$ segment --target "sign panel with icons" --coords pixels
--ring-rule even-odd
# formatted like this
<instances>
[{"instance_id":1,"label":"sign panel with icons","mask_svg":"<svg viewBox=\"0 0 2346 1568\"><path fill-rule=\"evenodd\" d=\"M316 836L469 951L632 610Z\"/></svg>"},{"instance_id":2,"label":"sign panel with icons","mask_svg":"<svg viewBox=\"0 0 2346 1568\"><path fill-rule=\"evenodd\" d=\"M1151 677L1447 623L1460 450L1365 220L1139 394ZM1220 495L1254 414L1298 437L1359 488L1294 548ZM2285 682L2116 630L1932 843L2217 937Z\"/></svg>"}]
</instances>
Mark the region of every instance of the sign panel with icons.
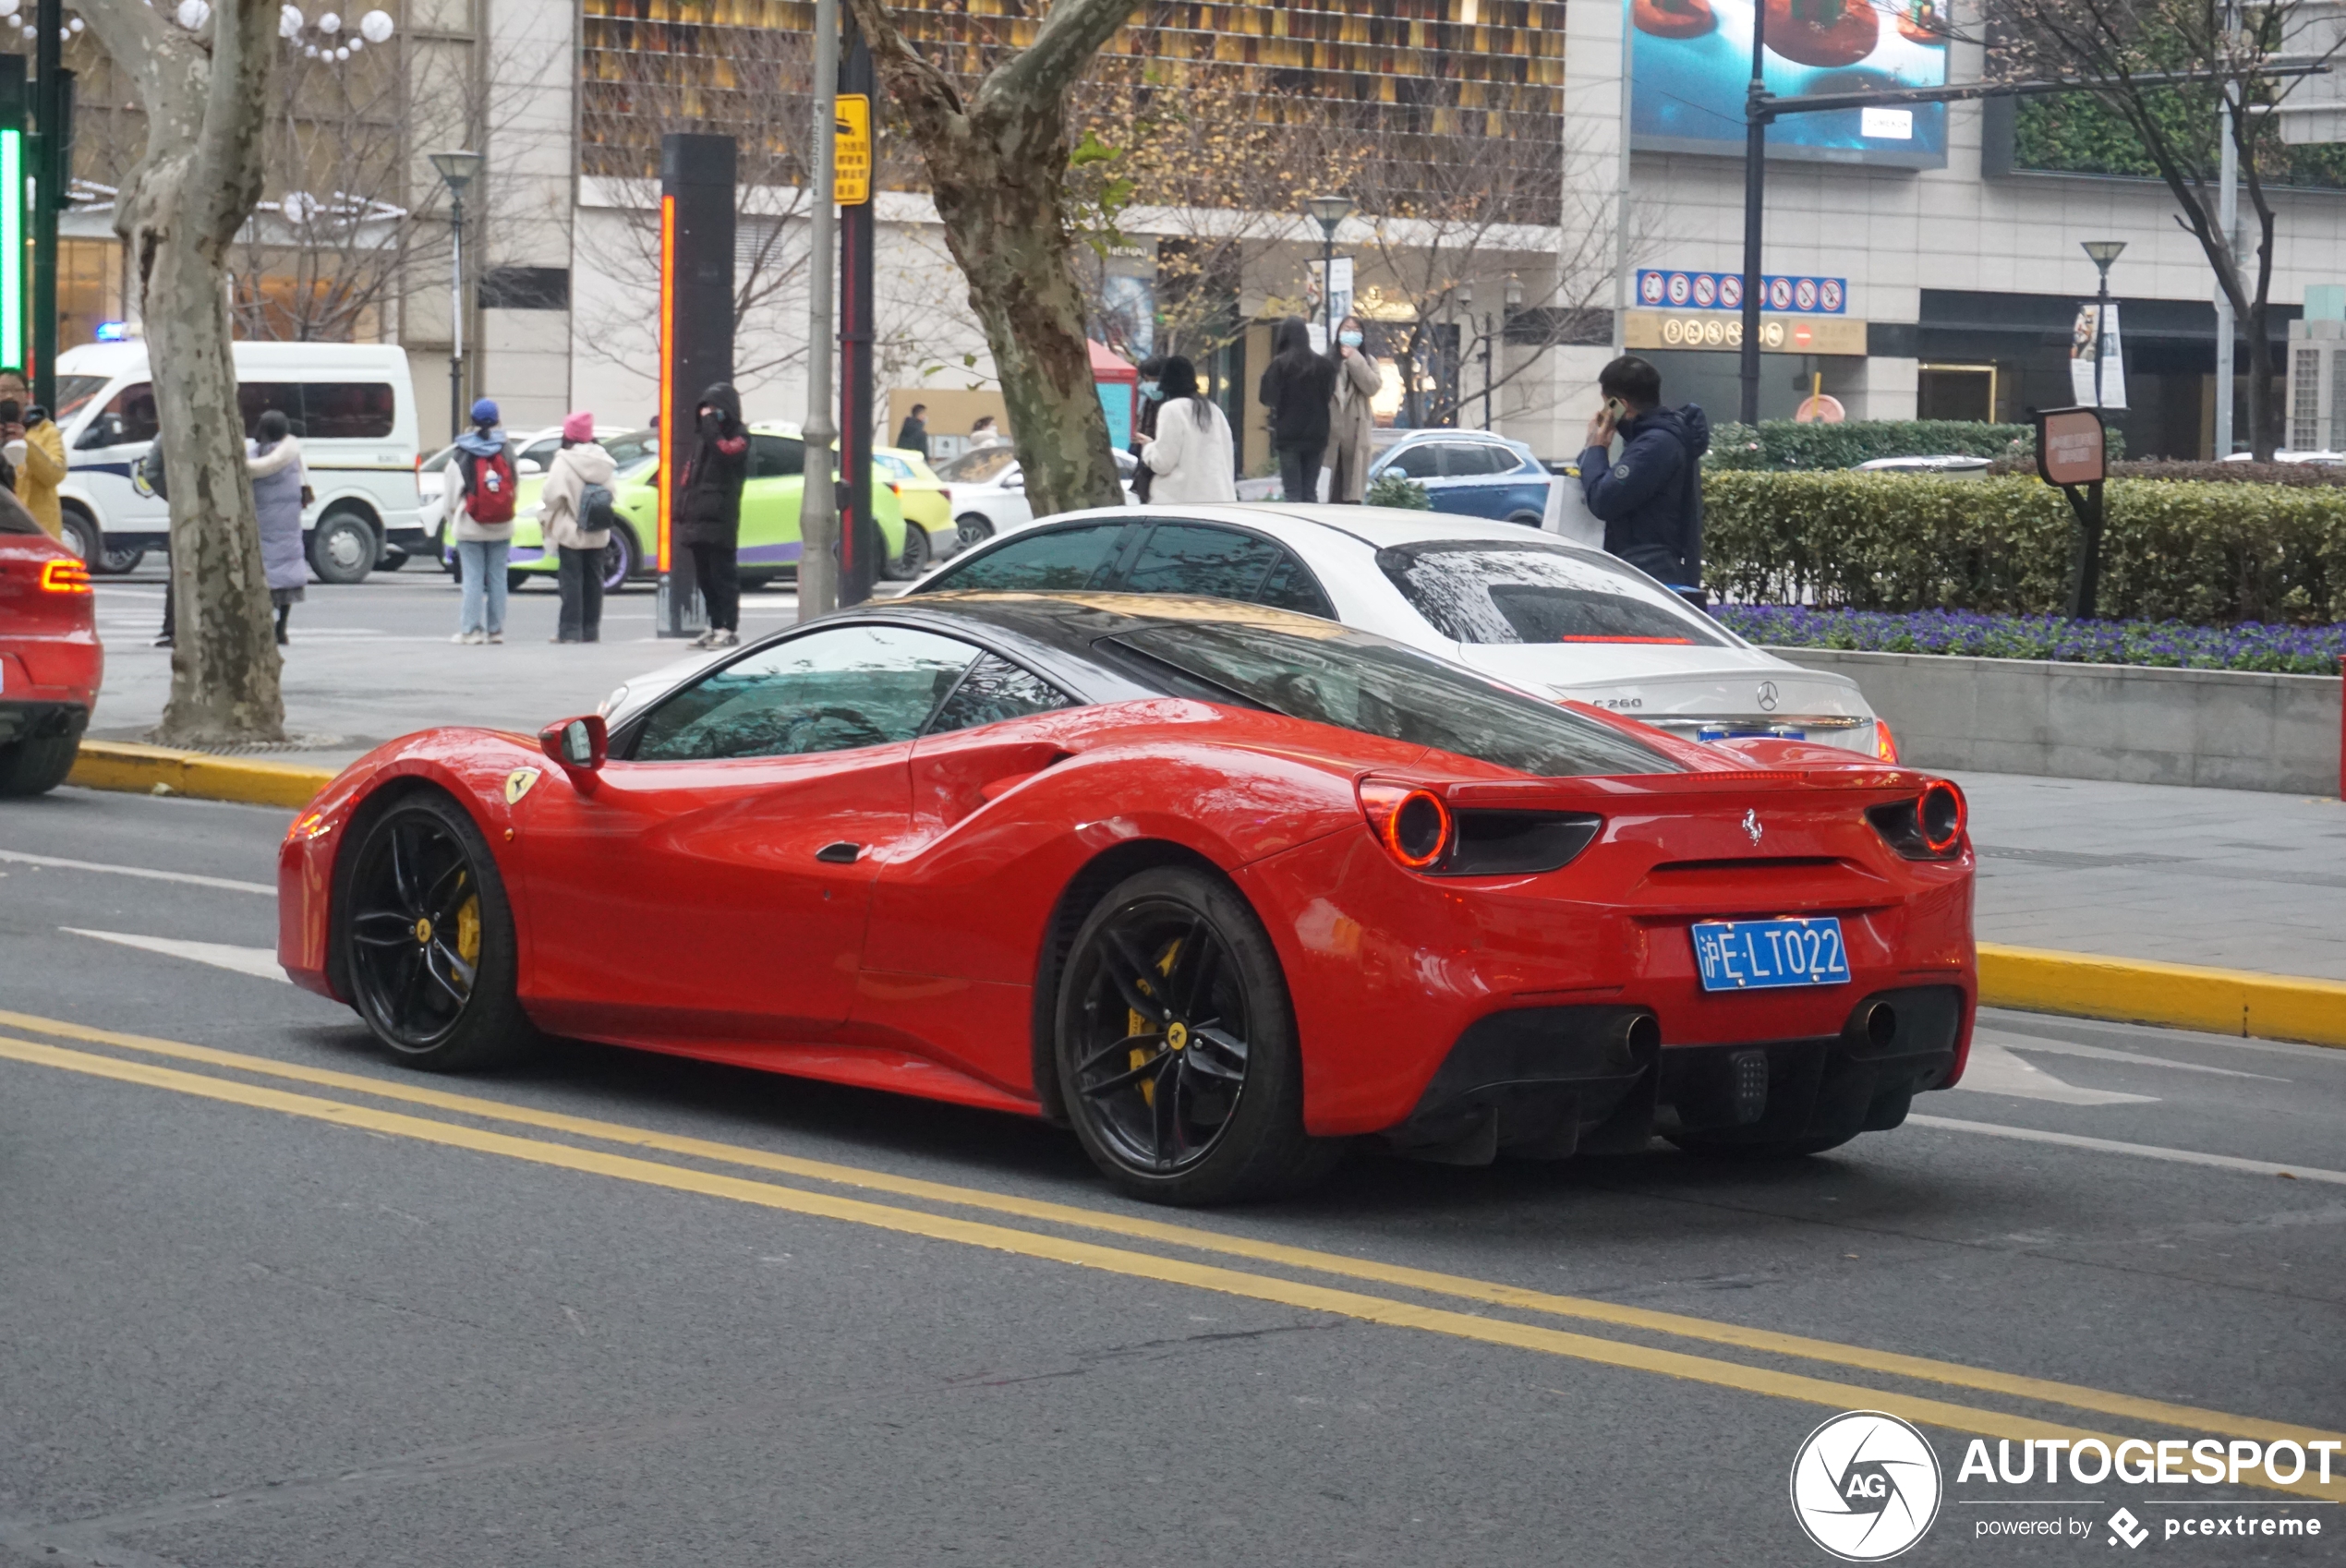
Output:
<instances>
[{"instance_id":1,"label":"sign panel with icons","mask_svg":"<svg viewBox=\"0 0 2346 1568\"><path fill-rule=\"evenodd\" d=\"M1648 307L1739 309L1742 304L1742 276L1738 273L1705 272L1650 268L1637 272L1638 302ZM1776 312L1835 315L1847 311L1847 287L1844 278L1767 275L1762 278L1762 308Z\"/></svg>"},{"instance_id":2,"label":"sign panel with icons","mask_svg":"<svg viewBox=\"0 0 2346 1568\"><path fill-rule=\"evenodd\" d=\"M1631 309L1624 314L1625 347L1630 350L1681 349L1731 351L1742 347L1744 328L1740 315L1718 311ZM1864 356L1868 352L1868 322L1844 316L1787 314L1764 316L1760 326L1760 344L1763 352L1824 356Z\"/></svg>"}]
</instances>

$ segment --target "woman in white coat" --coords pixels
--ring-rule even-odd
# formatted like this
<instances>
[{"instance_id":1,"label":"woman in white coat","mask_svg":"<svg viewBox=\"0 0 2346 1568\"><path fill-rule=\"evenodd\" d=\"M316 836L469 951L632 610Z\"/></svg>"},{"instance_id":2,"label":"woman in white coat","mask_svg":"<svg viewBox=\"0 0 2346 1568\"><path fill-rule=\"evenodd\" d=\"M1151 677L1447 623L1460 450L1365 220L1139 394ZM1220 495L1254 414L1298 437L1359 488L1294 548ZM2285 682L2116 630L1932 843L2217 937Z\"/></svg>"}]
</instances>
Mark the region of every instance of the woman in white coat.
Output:
<instances>
[{"instance_id":1,"label":"woman in white coat","mask_svg":"<svg viewBox=\"0 0 2346 1568\"><path fill-rule=\"evenodd\" d=\"M1234 443L1228 423L1219 407L1199 391L1193 363L1179 356L1165 358L1159 380L1162 396L1154 438L1143 437L1143 458L1155 476L1150 493L1151 504L1236 502Z\"/></svg>"}]
</instances>

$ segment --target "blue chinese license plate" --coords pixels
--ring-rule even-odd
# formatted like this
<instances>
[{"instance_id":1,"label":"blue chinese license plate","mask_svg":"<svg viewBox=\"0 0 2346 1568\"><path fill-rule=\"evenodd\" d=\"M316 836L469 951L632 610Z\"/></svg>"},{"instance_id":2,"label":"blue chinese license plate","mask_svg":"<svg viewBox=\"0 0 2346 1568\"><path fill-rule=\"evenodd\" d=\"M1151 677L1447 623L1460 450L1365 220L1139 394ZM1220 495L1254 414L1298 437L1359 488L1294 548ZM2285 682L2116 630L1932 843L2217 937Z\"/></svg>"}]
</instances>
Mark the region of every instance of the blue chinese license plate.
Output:
<instances>
[{"instance_id":1,"label":"blue chinese license plate","mask_svg":"<svg viewBox=\"0 0 2346 1568\"><path fill-rule=\"evenodd\" d=\"M1707 993L1847 983L1851 977L1838 917L1700 922L1690 927L1702 987Z\"/></svg>"}]
</instances>

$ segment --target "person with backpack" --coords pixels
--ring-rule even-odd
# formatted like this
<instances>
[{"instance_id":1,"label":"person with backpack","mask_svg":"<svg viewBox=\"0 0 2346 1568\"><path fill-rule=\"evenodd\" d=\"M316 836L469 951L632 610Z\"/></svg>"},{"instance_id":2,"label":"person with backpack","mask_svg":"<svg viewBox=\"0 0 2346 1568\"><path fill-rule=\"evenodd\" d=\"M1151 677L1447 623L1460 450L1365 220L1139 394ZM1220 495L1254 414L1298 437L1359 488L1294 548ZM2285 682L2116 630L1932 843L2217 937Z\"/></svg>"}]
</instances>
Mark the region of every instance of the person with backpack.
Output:
<instances>
[{"instance_id":1,"label":"person with backpack","mask_svg":"<svg viewBox=\"0 0 2346 1568\"><path fill-rule=\"evenodd\" d=\"M562 427L562 445L552 460L542 487L539 513L545 544L559 550L558 584L562 605L554 643L599 642L603 592L604 552L610 542L612 523L614 459L595 439L592 414L581 411L567 416Z\"/></svg>"},{"instance_id":2,"label":"person with backpack","mask_svg":"<svg viewBox=\"0 0 2346 1568\"><path fill-rule=\"evenodd\" d=\"M680 488L675 537L693 553L696 580L707 613L708 628L692 645L702 647L731 647L738 645L739 589L737 560L740 501L748 464L749 435L741 418L738 394L730 382L712 383L695 409L695 440Z\"/></svg>"},{"instance_id":3,"label":"person with backpack","mask_svg":"<svg viewBox=\"0 0 2346 1568\"><path fill-rule=\"evenodd\" d=\"M1604 524L1604 550L1682 593L1699 594L1701 579L1701 458L1711 440L1707 416L1697 404L1675 410L1661 407L1662 384L1659 371L1647 360L1625 355L1604 366L1598 378L1603 404L1590 421L1578 466L1588 511ZM1615 434L1626 443L1618 460L1609 454Z\"/></svg>"},{"instance_id":4,"label":"person with backpack","mask_svg":"<svg viewBox=\"0 0 2346 1568\"><path fill-rule=\"evenodd\" d=\"M507 563L516 509L516 474L500 423L500 410L493 401L483 397L471 407L472 428L458 437L450 469L457 488L450 504L461 584L460 627L451 641L460 644L502 644L507 596Z\"/></svg>"}]
</instances>

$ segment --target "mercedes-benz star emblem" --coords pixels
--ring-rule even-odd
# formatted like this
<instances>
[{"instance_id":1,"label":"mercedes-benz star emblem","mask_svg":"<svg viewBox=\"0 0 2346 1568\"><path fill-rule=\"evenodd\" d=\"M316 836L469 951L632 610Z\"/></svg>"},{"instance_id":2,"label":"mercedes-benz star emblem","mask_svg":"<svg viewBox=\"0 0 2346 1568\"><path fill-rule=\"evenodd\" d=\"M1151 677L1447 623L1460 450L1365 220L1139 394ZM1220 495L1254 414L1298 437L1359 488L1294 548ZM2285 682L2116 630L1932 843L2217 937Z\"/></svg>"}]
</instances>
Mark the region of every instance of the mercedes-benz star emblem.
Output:
<instances>
[{"instance_id":1,"label":"mercedes-benz star emblem","mask_svg":"<svg viewBox=\"0 0 2346 1568\"><path fill-rule=\"evenodd\" d=\"M1755 848L1761 842L1764 833L1764 826L1757 815L1756 809L1747 809L1741 825Z\"/></svg>"},{"instance_id":2,"label":"mercedes-benz star emblem","mask_svg":"<svg viewBox=\"0 0 2346 1568\"><path fill-rule=\"evenodd\" d=\"M1771 681L1763 681L1757 688L1757 704L1763 711L1772 712L1776 709L1781 696L1776 684Z\"/></svg>"}]
</instances>

